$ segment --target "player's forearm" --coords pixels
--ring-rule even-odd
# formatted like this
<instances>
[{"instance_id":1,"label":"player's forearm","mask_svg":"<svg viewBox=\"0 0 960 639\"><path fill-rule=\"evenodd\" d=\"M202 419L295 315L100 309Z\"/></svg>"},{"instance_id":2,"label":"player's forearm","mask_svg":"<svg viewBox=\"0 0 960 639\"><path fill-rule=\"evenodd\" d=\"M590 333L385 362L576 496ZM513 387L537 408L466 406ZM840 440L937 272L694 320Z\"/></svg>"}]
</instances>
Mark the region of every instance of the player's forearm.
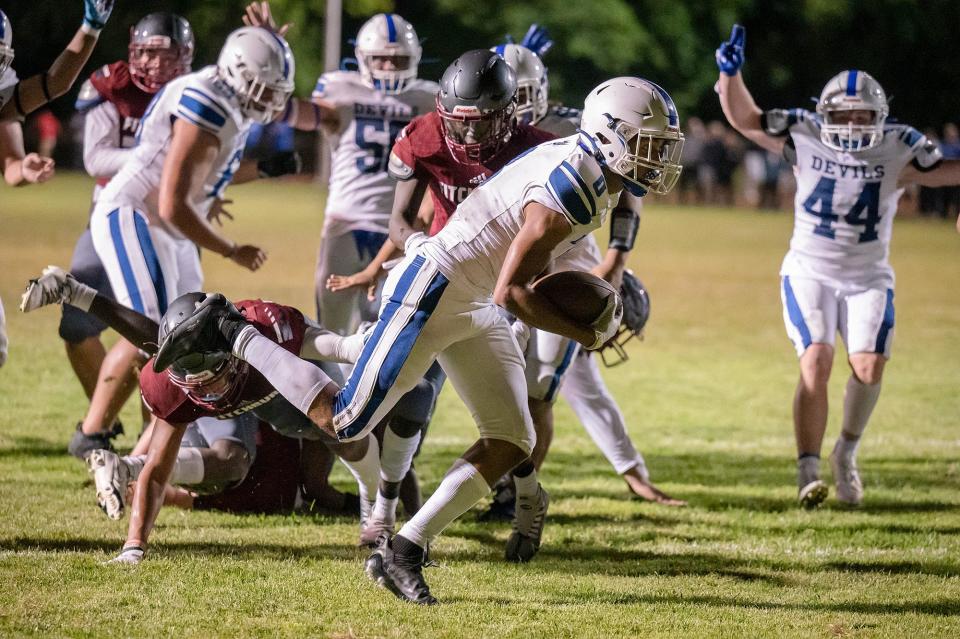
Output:
<instances>
[{"instance_id":1,"label":"player's forearm","mask_svg":"<svg viewBox=\"0 0 960 639\"><path fill-rule=\"evenodd\" d=\"M10 159L5 163L4 174L4 181L10 186L14 187L23 186L29 183L24 177L22 169L23 165L22 157L18 159Z\"/></svg>"},{"instance_id":2,"label":"player's forearm","mask_svg":"<svg viewBox=\"0 0 960 639\"><path fill-rule=\"evenodd\" d=\"M494 301L516 317L532 327L569 338L587 346L592 345L596 338L595 330L591 327L581 325L569 319L548 299L528 286L508 285L495 291Z\"/></svg>"},{"instance_id":3,"label":"player's forearm","mask_svg":"<svg viewBox=\"0 0 960 639\"><path fill-rule=\"evenodd\" d=\"M720 103L724 114L731 126L745 134L761 130L761 109L756 105L743 80L742 74L738 72L732 76L721 73L718 84Z\"/></svg>"},{"instance_id":4,"label":"player's forearm","mask_svg":"<svg viewBox=\"0 0 960 639\"><path fill-rule=\"evenodd\" d=\"M151 466L149 459L137 482L132 503L131 516L125 546L135 545L145 549L151 532L163 503L166 481L166 477L162 482L160 469L155 464Z\"/></svg>"},{"instance_id":5,"label":"player's forearm","mask_svg":"<svg viewBox=\"0 0 960 639\"><path fill-rule=\"evenodd\" d=\"M97 35L88 33L80 28L67 47L56 59L46 73L39 74L22 81L17 89L19 96L19 107L20 113L16 113L17 109L16 100L11 100L0 113L0 120L12 115L25 116L67 92L76 80L85 63L89 58L98 39Z\"/></svg>"},{"instance_id":6,"label":"player's forearm","mask_svg":"<svg viewBox=\"0 0 960 639\"><path fill-rule=\"evenodd\" d=\"M236 253L237 244L221 235L182 198L175 202L165 203L161 197L160 210L161 218L171 223L188 239L203 248L226 257L230 257Z\"/></svg>"},{"instance_id":7,"label":"player's forearm","mask_svg":"<svg viewBox=\"0 0 960 639\"><path fill-rule=\"evenodd\" d=\"M108 144L93 144L89 150L85 144L83 157L85 170L93 178L109 178L113 176L129 161L132 156L133 149L124 149Z\"/></svg>"},{"instance_id":8,"label":"player's forearm","mask_svg":"<svg viewBox=\"0 0 960 639\"><path fill-rule=\"evenodd\" d=\"M352 364L356 362L363 347L363 334L356 333L351 335L343 336L329 330L314 326L308 326L301 346L300 357L304 359L339 363Z\"/></svg>"},{"instance_id":9,"label":"player's forearm","mask_svg":"<svg viewBox=\"0 0 960 639\"><path fill-rule=\"evenodd\" d=\"M960 159L943 159L934 169L926 171L921 171L916 169L911 166L904 171L906 180L902 178L901 181L907 181L912 182L927 187L940 187L960 185Z\"/></svg>"},{"instance_id":10,"label":"player's forearm","mask_svg":"<svg viewBox=\"0 0 960 639\"><path fill-rule=\"evenodd\" d=\"M608 282L616 288L619 288L628 253L626 252L614 249L608 249L605 254L603 260L595 267L590 272Z\"/></svg>"}]
</instances>

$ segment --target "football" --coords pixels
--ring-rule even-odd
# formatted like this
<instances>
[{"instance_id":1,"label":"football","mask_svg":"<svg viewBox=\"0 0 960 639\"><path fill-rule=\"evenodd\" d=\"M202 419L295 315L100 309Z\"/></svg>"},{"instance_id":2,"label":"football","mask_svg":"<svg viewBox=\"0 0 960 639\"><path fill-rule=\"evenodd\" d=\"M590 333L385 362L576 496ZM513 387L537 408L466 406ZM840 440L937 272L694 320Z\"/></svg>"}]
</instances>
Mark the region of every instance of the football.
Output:
<instances>
[{"instance_id":1,"label":"football","mask_svg":"<svg viewBox=\"0 0 960 639\"><path fill-rule=\"evenodd\" d=\"M545 276L533 283L533 289L546 297L572 319L577 322L589 324L599 318L607 306L610 296L617 294L612 285L604 280L588 272L574 271L562 271Z\"/></svg>"}]
</instances>

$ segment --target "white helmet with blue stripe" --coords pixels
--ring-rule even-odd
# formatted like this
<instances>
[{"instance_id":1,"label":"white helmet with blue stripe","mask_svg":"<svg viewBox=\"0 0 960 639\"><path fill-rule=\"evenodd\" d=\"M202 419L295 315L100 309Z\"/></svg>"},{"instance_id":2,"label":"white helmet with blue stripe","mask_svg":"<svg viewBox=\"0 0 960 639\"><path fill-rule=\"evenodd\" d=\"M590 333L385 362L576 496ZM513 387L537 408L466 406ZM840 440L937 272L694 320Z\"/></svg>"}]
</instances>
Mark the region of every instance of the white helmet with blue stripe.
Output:
<instances>
[{"instance_id":1,"label":"white helmet with blue stripe","mask_svg":"<svg viewBox=\"0 0 960 639\"><path fill-rule=\"evenodd\" d=\"M399 15L388 13L374 15L360 29L356 39L355 54L360 74L366 84L387 94L395 94L403 91L408 84L417 77L418 67L422 53L420 41L412 25Z\"/></svg>"},{"instance_id":2,"label":"white helmet with blue stripe","mask_svg":"<svg viewBox=\"0 0 960 639\"><path fill-rule=\"evenodd\" d=\"M585 100L580 129L593 138L603 162L609 169L623 177L624 186L632 195L641 196L649 191L661 194L669 192L676 184L682 169L680 162L684 138L680 130L679 116L673 101L661 87L649 81L634 77L619 77L604 82L591 91Z\"/></svg>"},{"instance_id":3,"label":"white helmet with blue stripe","mask_svg":"<svg viewBox=\"0 0 960 639\"><path fill-rule=\"evenodd\" d=\"M14 50L12 47L12 27L8 18L4 12L0 9L0 75L2 75L10 66L14 58Z\"/></svg>"},{"instance_id":4,"label":"white helmet with blue stripe","mask_svg":"<svg viewBox=\"0 0 960 639\"><path fill-rule=\"evenodd\" d=\"M294 88L294 58L290 47L283 38L268 30L260 27L241 27L229 35L220 53L217 64L219 77L235 91L240 101L240 108L245 116L259 123L268 124L283 110Z\"/></svg>"},{"instance_id":5,"label":"white helmet with blue stripe","mask_svg":"<svg viewBox=\"0 0 960 639\"><path fill-rule=\"evenodd\" d=\"M856 152L872 148L883 140L885 121L889 113L887 98L882 86L867 72L856 70L846 70L831 78L824 88L817 103L816 110L822 119L821 132L821 141L828 147L839 151Z\"/></svg>"},{"instance_id":6,"label":"white helmet with blue stripe","mask_svg":"<svg viewBox=\"0 0 960 639\"><path fill-rule=\"evenodd\" d=\"M517 84L517 104L515 112L515 116L519 122L527 124L534 124L541 120L548 112L548 95L549 87L546 68L537 54L524 46L512 43L506 43L490 49L501 56L513 70L516 76Z\"/></svg>"}]
</instances>

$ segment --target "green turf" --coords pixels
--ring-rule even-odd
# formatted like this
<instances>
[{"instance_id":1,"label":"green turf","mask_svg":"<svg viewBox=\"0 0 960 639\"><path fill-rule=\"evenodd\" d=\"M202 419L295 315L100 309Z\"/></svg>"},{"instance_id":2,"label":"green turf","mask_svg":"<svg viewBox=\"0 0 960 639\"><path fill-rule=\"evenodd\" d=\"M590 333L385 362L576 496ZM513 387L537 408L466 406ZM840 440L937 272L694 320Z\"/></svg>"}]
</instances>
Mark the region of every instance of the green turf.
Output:
<instances>
[{"instance_id":1,"label":"green turf","mask_svg":"<svg viewBox=\"0 0 960 639\"><path fill-rule=\"evenodd\" d=\"M507 527L476 524L471 513L447 530L433 552L441 565L425 573L443 605L429 610L404 605L363 578L354 520L305 516L265 517L163 511L147 562L134 571L100 566L123 541L126 525L103 518L81 465L63 452L85 403L56 338L57 311L17 314L16 301L25 280L49 262L67 265L73 241L85 222L90 181L66 174L44 187L0 191L0 292L5 300L12 343L9 361L0 378L0 635L91 635L417 637L857 636L874 637L960 636L960 468L958 462L960 279L957 236L951 224L902 219L896 225L892 259L898 272L896 344L879 405L860 452L867 491L865 508L850 513L829 502L817 513L796 509L789 405L796 377L795 359L780 320L777 269L788 240L792 218L782 214L651 207L644 220L633 265L652 292L653 314L645 342L631 346L632 361L606 375L657 482L692 505L676 510L634 501L563 405L558 410L558 435L542 476L553 497L543 551L531 565L511 566L501 560ZM251 277L217 256L204 256L208 286L234 296L258 295L312 309L312 272L320 224L320 191L309 185L281 184L232 188L238 220L229 230L236 239L261 241L271 254L265 269ZM418 467L429 491L476 434L467 413L451 392L444 395ZM839 356L831 386L833 405L827 447L836 435L846 368ZM125 420L135 423L134 407L128 404Z\"/></svg>"}]
</instances>

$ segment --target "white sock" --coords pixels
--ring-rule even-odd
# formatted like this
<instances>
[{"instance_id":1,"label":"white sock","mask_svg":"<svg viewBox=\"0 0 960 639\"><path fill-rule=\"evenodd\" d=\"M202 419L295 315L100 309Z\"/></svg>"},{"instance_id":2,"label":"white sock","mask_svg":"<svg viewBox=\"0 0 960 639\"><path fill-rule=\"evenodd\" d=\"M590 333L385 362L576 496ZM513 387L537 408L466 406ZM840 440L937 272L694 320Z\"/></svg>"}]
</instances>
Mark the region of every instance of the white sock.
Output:
<instances>
[{"instance_id":1,"label":"white sock","mask_svg":"<svg viewBox=\"0 0 960 639\"><path fill-rule=\"evenodd\" d=\"M130 474L130 481L136 481L140 474L144 466L146 459L146 455L135 455L137 456L128 455L121 458L121 459L128 467Z\"/></svg>"},{"instance_id":2,"label":"white sock","mask_svg":"<svg viewBox=\"0 0 960 639\"><path fill-rule=\"evenodd\" d=\"M398 498L387 498L378 492L375 504L372 511L371 518L374 521L383 522L392 526L396 520L396 512L398 504Z\"/></svg>"},{"instance_id":3,"label":"white sock","mask_svg":"<svg viewBox=\"0 0 960 639\"><path fill-rule=\"evenodd\" d=\"M203 481L204 473L204 465L201 453L198 448L186 447L180 449L177 456L170 479L170 484L183 485L192 485L199 484Z\"/></svg>"},{"instance_id":4,"label":"white sock","mask_svg":"<svg viewBox=\"0 0 960 639\"><path fill-rule=\"evenodd\" d=\"M340 461L346 466L357 482L361 504L372 502L376 497L379 478L380 458L379 446L376 438L371 434L367 436L368 448L366 454L358 461L347 461L341 457Z\"/></svg>"},{"instance_id":5,"label":"white sock","mask_svg":"<svg viewBox=\"0 0 960 639\"><path fill-rule=\"evenodd\" d=\"M444 478L438 488L417 513L401 529L398 534L424 549L448 525L472 507L490 492L490 487L476 467L462 459L458 459Z\"/></svg>"},{"instance_id":6,"label":"white sock","mask_svg":"<svg viewBox=\"0 0 960 639\"><path fill-rule=\"evenodd\" d=\"M279 393L306 415L314 400L323 388L331 382L331 378L317 366L298 357L262 335L252 326L247 326L240 332L233 346L233 352L239 358L249 363L262 374Z\"/></svg>"},{"instance_id":7,"label":"white sock","mask_svg":"<svg viewBox=\"0 0 960 639\"><path fill-rule=\"evenodd\" d=\"M388 426L384 433L380 469L380 477L386 482L400 482L404 478L410 467L420 441L421 434L420 430L412 437L404 438L399 436Z\"/></svg>"},{"instance_id":8,"label":"white sock","mask_svg":"<svg viewBox=\"0 0 960 639\"><path fill-rule=\"evenodd\" d=\"M842 430L835 447L838 454L849 456L855 455L862 435L877 402L881 388L881 383L870 385L862 383L851 375L846 385L844 400L844 412Z\"/></svg>"},{"instance_id":9,"label":"white sock","mask_svg":"<svg viewBox=\"0 0 960 639\"><path fill-rule=\"evenodd\" d=\"M537 495L539 485L536 471L534 470L529 475L522 477L514 476L514 482L516 489L516 495L517 499L524 497L533 497Z\"/></svg>"}]
</instances>

